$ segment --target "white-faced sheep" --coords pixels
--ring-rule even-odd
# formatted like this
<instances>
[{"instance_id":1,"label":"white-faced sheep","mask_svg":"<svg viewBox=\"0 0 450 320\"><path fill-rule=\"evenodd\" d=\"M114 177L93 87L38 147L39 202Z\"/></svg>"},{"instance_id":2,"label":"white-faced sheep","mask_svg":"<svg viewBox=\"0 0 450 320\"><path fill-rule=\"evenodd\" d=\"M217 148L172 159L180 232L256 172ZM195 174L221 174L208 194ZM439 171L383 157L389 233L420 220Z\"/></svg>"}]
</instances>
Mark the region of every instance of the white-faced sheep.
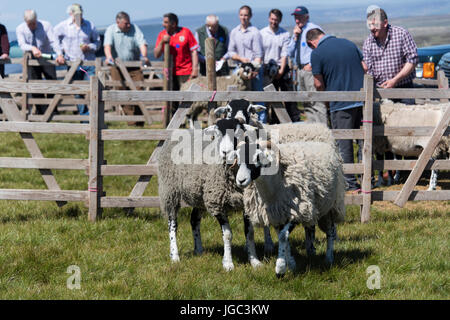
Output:
<instances>
[{"instance_id":1,"label":"white-faced sheep","mask_svg":"<svg viewBox=\"0 0 450 320\"><path fill-rule=\"evenodd\" d=\"M278 275L284 275L287 264L291 269L295 268L295 261L291 256L288 239L289 234L296 225L301 223L305 226L313 226L317 224L327 234L327 246L326 261L331 264L333 260L333 249L336 232L335 224L343 221L345 217L345 207L344 203L345 185L341 158L334 142L296 142L279 144L274 148L274 144L270 143L273 149L278 150L271 156L247 141L240 144L235 154L238 161L239 169L236 175L236 184L241 187L247 187L244 192L244 201L245 213L253 225L273 225L278 232L279 240L279 252L275 270ZM278 170L270 172L265 168L268 164L273 171L273 164L278 165ZM312 242L311 235L307 233L306 238L307 242Z\"/></svg>"},{"instance_id":2,"label":"white-faced sheep","mask_svg":"<svg viewBox=\"0 0 450 320\"><path fill-rule=\"evenodd\" d=\"M425 126L436 127L445 112L446 108L450 107L450 103L418 105L406 105L399 103L394 103L389 100L383 100L381 104L374 104L374 117L375 125L393 126L402 127L416 127ZM377 154L382 154L387 151L391 151L394 155L418 157L429 142L431 136L389 136L385 137L376 137L374 141L374 152ZM440 141L432 156L433 159L441 158L445 158L450 150L450 137L444 136ZM437 170L432 170L428 190L435 190L437 182ZM383 181L381 170L378 179L379 182Z\"/></svg>"}]
</instances>

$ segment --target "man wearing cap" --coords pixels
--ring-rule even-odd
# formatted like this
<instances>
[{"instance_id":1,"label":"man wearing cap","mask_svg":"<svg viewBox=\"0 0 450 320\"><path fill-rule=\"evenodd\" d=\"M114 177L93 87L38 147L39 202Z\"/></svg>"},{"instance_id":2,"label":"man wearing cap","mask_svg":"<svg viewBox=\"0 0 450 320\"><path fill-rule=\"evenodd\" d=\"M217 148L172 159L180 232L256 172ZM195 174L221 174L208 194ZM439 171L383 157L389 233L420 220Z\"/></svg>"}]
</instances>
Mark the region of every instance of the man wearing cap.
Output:
<instances>
[{"instance_id":1,"label":"man wearing cap","mask_svg":"<svg viewBox=\"0 0 450 320\"><path fill-rule=\"evenodd\" d=\"M413 88L413 80L415 77L415 67L418 61L417 47L410 33L401 27L389 25L386 11L376 6L370 6L367 10L367 23L370 33L363 46L363 54L367 72L374 77L375 84L382 88ZM408 104L414 104L414 99L399 99L398 101Z\"/></svg>"},{"instance_id":2,"label":"man wearing cap","mask_svg":"<svg viewBox=\"0 0 450 320\"><path fill-rule=\"evenodd\" d=\"M121 11L116 16L116 23L109 26L105 31L104 46L104 51L107 63L111 65L110 72L112 80L125 81L125 78L117 66L115 66L114 59L119 58L123 61L138 61L142 57L143 63L149 66L150 62L147 56L147 43L141 30L136 24L131 24L129 15L125 12ZM144 81L143 70L139 67L128 67L126 68L130 76L133 81ZM142 112L138 106L128 105L124 105L123 110L126 115L142 115ZM144 126L144 122L128 122L128 125ZM120 87L116 89L126 90L126 87Z\"/></svg>"},{"instance_id":3,"label":"man wearing cap","mask_svg":"<svg viewBox=\"0 0 450 320\"><path fill-rule=\"evenodd\" d=\"M315 91L314 83L314 79L311 71L312 69L310 61L310 57L312 49L308 47L306 40L306 35L309 30L316 28L322 30L321 27L309 21L309 12L307 8L303 6L299 6L290 14L294 16L296 25L294 28L293 33L288 46L288 51L291 58L298 69L297 73L298 85L300 91ZM306 118L308 122L319 122L328 125L327 108L323 102L304 102Z\"/></svg>"},{"instance_id":4,"label":"man wearing cap","mask_svg":"<svg viewBox=\"0 0 450 320\"><path fill-rule=\"evenodd\" d=\"M320 29L316 28L308 31L306 38L308 45L314 49L311 54L312 71L316 88L319 91L359 91L363 87L364 75L363 58L362 54L355 44L348 40L324 34ZM330 109L330 120L332 129L359 129L362 124L362 102L355 102L335 101L329 103ZM342 157L345 163L354 163L353 140L337 140L339 149ZM348 185L348 190L356 190L360 188L356 180L355 175L348 174L344 176ZM358 140L359 148L358 156L360 156L363 145L363 140Z\"/></svg>"},{"instance_id":5,"label":"man wearing cap","mask_svg":"<svg viewBox=\"0 0 450 320\"><path fill-rule=\"evenodd\" d=\"M83 19L83 10L80 4L73 4L68 7L67 12L70 17L57 25L54 29L55 37L59 40L66 59L70 61L83 60L95 60L96 57L95 52L100 48L100 37L93 23L87 20ZM95 74L95 66L83 66L78 68L73 77L72 80L87 80ZM89 111L86 105L78 105L78 110L80 115L89 115Z\"/></svg>"},{"instance_id":6,"label":"man wearing cap","mask_svg":"<svg viewBox=\"0 0 450 320\"><path fill-rule=\"evenodd\" d=\"M17 40L20 47L24 52L28 51L32 53L34 59L38 59L42 58L42 54L51 54L55 51L57 55L56 62L63 65L65 61L57 40L54 36L52 27L49 22L42 20L38 20L35 10L25 10L24 15L24 22L19 25L16 29ZM47 80L56 80L56 69L54 65L48 65L32 66L28 66L28 78L31 80L41 80L44 78ZM43 114L48 106L45 105L36 105L37 114ZM44 94L33 94L32 98L44 98Z\"/></svg>"}]
</instances>

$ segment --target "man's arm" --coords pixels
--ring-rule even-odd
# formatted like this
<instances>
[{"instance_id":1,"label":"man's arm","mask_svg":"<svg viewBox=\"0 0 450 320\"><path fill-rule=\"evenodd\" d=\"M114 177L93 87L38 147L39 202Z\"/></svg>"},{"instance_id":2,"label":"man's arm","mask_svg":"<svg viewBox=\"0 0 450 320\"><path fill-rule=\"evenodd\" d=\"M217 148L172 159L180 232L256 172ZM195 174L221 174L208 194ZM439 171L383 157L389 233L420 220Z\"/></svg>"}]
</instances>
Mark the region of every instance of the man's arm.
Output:
<instances>
[{"instance_id":1,"label":"man's arm","mask_svg":"<svg viewBox=\"0 0 450 320\"><path fill-rule=\"evenodd\" d=\"M325 85L323 77L321 74L317 74L315 75L314 76L314 85L317 91L324 91L325 89Z\"/></svg>"},{"instance_id":2,"label":"man's arm","mask_svg":"<svg viewBox=\"0 0 450 320\"><path fill-rule=\"evenodd\" d=\"M165 35L160 38L159 36L156 42L156 45L154 49L154 56L157 58L161 57L161 56L164 52L164 45L166 42L168 46L170 41L170 37L169 35Z\"/></svg>"},{"instance_id":3,"label":"man's arm","mask_svg":"<svg viewBox=\"0 0 450 320\"><path fill-rule=\"evenodd\" d=\"M382 83L380 86L383 88L394 88L399 81L406 77L415 69L415 65L409 62L407 62L400 71L395 77Z\"/></svg>"},{"instance_id":4,"label":"man's arm","mask_svg":"<svg viewBox=\"0 0 450 320\"><path fill-rule=\"evenodd\" d=\"M195 50L191 50L192 66L192 72L190 76L190 80L191 79L198 77L198 54L196 48Z\"/></svg>"}]
</instances>

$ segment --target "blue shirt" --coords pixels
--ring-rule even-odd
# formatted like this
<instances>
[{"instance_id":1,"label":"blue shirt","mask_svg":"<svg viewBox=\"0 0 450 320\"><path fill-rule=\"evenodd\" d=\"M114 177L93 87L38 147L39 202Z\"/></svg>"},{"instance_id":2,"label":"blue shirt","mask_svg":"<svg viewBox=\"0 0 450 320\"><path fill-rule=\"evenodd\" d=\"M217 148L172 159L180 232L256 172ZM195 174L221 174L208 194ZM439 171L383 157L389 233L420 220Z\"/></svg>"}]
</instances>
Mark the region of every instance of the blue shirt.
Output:
<instances>
[{"instance_id":1,"label":"blue shirt","mask_svg":"<svg viewBox=\"0 0 450 320\"><path fill-rule=\"evenodd\" d=\"M359 91L363 87L364 79L364 71L361 64L363 57L361 52L354 43L348 40L334 37L335 36L324 36L319 42L317 48L311 52L311 63L313 75L322 75L324 82L326 91ZM345 102L330 102L330 111L333 112L363 106L362 102Z\"/></svg>"},{"instance_id":2,"label":"blue shirt","mask_svg":"<svg viewBox=\"0 0 450 320\"><path fill-rule=\"evenodd\" d=\"M129 31L125 33L120 30L116 23L108 27L105 33L104 45L110 45L113 58L119 58L124 61L134 61L139 60L140 56L140 46L148 44L145 40L142 32L136 24L132 24Z\"/></svg>"},{"instance_id":3,"label":"blue shirt","mask_svg":"<svg viewBox=\"0 0 450 320\"><path fill-rule=\"evenodd\" d=\"M306 43L306 35L309 30L317 28L323 31L321 27L311 22L307 22L307 23L302 29L302 31L297 40L294 39L296 35L292 35L292 36L288 45L288 49L289 55L293 61L294 65L302 65L310 63L310 57L312 50Z\"/></svg>"}]
</instances>

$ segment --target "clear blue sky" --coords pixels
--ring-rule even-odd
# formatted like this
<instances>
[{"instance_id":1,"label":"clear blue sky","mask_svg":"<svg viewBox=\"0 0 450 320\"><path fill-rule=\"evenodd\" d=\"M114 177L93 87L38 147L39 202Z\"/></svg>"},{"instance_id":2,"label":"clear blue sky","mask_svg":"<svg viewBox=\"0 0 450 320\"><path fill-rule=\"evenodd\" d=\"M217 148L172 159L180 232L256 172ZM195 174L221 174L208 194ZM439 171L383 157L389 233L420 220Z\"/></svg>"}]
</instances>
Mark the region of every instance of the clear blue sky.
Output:
<instances>
[{"instance_id":1,"label":"clear blue sky","mask_svg":"<svg viewBox=\"0 0 450 320\"><path fill-rule=\"evenodd\" d=\"M153 0L56 0L0 0L0 23L5 24L9 32L14 31L17 25L23 22L23 11L26 9L35 9L38 15L38 19L46 20L50 22L54 25L66 18L67 18L66 10L69 5L75 2L80 3L84 10L84 14L85 18L92 21L96 26L103 26L108 25L114 22L114 17L118 11L124 11L130 14L132 20L142 20L161 16L165 13L169 12L173 12L180 16L187 15L209 13L217 13L225 11L236 10L241 6L246 4L254 8L290 7L294 8L298 5L326 5L331 3L338 4L357 4L363 7L373 3L380 3L385 0L374 1L358 0L322 0L318 1L310 0L285 0L281 1L271 0L248 0L246 1L238 0Z\"/></svg>"}]
</instances>

